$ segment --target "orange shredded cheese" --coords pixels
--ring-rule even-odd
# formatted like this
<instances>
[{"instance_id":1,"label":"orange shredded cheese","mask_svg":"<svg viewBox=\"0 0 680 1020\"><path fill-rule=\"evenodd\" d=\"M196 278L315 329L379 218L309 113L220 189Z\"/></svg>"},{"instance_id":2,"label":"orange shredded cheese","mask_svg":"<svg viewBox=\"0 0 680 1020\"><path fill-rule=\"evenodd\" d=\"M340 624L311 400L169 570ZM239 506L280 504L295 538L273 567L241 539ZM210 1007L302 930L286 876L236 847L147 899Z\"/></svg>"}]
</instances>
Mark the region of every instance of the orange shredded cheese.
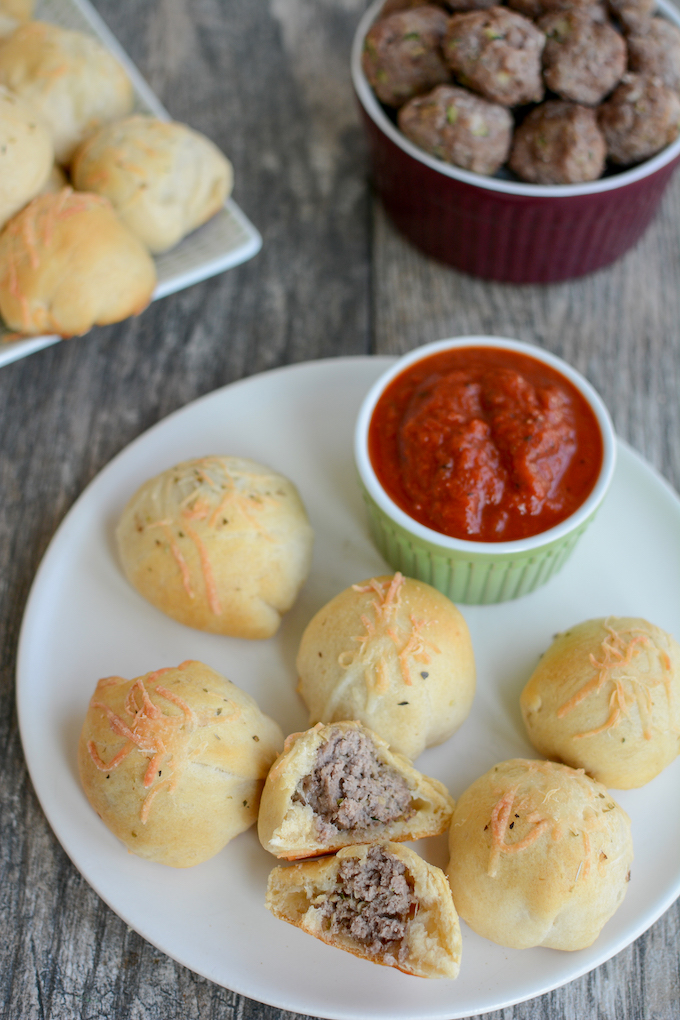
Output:
<instances>
[{"instance_id":1,"label":"orange shredded cheese","mask_svg":"<svg viewBox=\"0 0 680 1020\"><path fill-rule=\"evenodd\" d=\"M21 270L27 266L32 272L38 269L47 249L48 258L56 226L58 222L97 206L111 207L108 199L98 195L87 193L75 193L69 186L56 193L40 195L35 198L5 226L2 236L7 248L5 263L10 292L20 306L22 327L27 331L36 324L31 317L31 305L21 286Z\"/></svg>"},{"instance_id":2,"label":"orange shredded cheese","mask_svg":"<svg viewBox=\"0 0 680 1020\"><path fill-rule=\"evenodd\" d=\"M432 652L439 654L440 650L434 643L425 638L422 632L426 626L436 623L436 621L417 620L413 614L409 614L410 628L400 627L394 619L401 604L401 594L405 578L398 572L391 579L381 582L375 577L363 585L353 585L351 589L360 594L373 593L376 597L369 602L374 614L374 620L366 613L361 614L360 619L365 632L350 639L360 646L355 651L347 650L339 654L338 661L343 668L348 668L361 659L365 662L365 679L367 690L386 694L390 685L390 670L384 653L375 657L371 656L371 643L387 635L394 646L401 677L406 686L413 686L410 659L429 665Z\"/></svg>"},{"instance_id":3,"label":"orange shredded cheese","mask_svg":"<svg viewBox=\"0 0 680 1020\"><path fill-rule=\"evenodd\" d=\"M125 699L124 710L131 720L127 722L102 701L92 700L92 706L105 714L114 733L127 741L109 762L104 762L97 751L94 740L88 741L87 748L95 767L102 771L112 771L135 750L149 758L143 777L143 787L149 791L141 805L140 818L143 824L147 822L151 808L159 792L164 788L171 794L185 767L204 748L204 744L189 748L189 739L198 727L211 725L217 722L216 718L199 719L185 700L158 682L158 678L172 669L164 668L137 680L132 684ZM181 714L168 715L151 700L148 687L155 686L155 693L179 709ZM230 701L233 711L220 721L235 720L240 714L240 708ZM98 689L119 682L122 678L112 677L99 682ZM188 660L178 668L186 668L192 660Z\"/></svg>"},{"instance_id":4,"label":"orange shredded cheese","mask_svg":"<svg viewBox=\"0 0 680 1020\"><path fill-rule=\"evenodd\" d=\"M526 804L521 800L516 801L518 784L507 790L493 808L490 824L491 832L491 851L488 869L488 875L493 878L497 875L501 854L513 854L523 851L534 843L550 825L548 819L542 817L536 812L530 813L526 819L532 827L524 837L512 843L505 842L508 834L511 814L517 813L525 808Z\"/></svg>"},{"instance_id":5,"label":"orange shredded cheese","mask_svg":"<svg viewBox=\"0 0 680 1020\"><path fill-rule=\"evenodd\" d=\"M210 611L218 617L223 613L214 565L210 555L210 532L222 528L223 524L232 523L234 535L243 529L243 521L266 540L274 543L276 539L262 522L260 510L270 504L279 502L275 495L268 491L262 494L257 491L257 484L261 484L263 476L259 473L234 469L230 471L224 457L213 456L190 462L189 469L177 474L173 472L167 482L167 487L159 498L168 509L168 517L143 526L147 528L158 527L162 529L181 574L182 584L189 598L194 599L200 587L190 555L188 563L174 535L177 529L185 533L197 551L198 571L202 577L205 595ZM240 490L243 483L248 491ZM223 518L229 513L229 521Z\"/></svg>"},{"instance_id":6,"label":"orange shredded cheese","mask_svg":"<svg viewBox=\"0 0 680 1020\"><path fill-rule=\"evenodd\" d=\"M653 706L651 689L663 683L670 703L671 693L669 678L665 676L659 677L650 674L643 676L625 670L640 653L653 643L649 635L634 628L617 632L609 623L605 622L606 635L601 644L601 656L590 655L590 661L596 672L573 696L558 709L557 717L562 718L593 693L598 693L607 683L612 685L609 701L609 714L603 725L573 736L578 740L595 736L615 728L628 716L633 705L637 705L645 739L652 739L651 718ZM671 663L667 654L660 650L659 657L661 668L669 672Z\"/></svg>"},{"instance_id":7,"label":"orange shredded cheese","mask_svg":"<svg viewBox=\"0 0 680 1020\"><path fill-rule=\"evenodd\" d=\"M171 553L179 568L183 586L188 597L192 599L196 597L192 587L190 572L187 564L178 546L170 529L172 522L169 518L149 524L148 529L157 527L161 528L168 542Z\"/></svg>"},{"instance_id":8,"label":"orange shredded cheese","mask_svg":"<svg viewBox=\"0 0 680 1020\"><path fill-rule=\"evenodd\" d=\"M218 594L211 563L204 543L195 530L188 525L185 525L188 536L194 543L198 552L207 595L208 603L213 614L217 616L221 615L222 609Z\"/></svg>"}]
</instances>

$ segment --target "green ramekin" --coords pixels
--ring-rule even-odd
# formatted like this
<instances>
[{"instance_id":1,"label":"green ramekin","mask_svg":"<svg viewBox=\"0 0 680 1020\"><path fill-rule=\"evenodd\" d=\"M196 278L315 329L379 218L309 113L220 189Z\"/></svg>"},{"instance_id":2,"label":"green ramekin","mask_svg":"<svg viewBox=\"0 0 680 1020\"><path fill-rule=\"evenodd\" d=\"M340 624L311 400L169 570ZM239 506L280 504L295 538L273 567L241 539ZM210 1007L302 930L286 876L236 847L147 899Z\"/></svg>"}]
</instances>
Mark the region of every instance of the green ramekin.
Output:
<instances>
[{"instance_id":1,"label":"green ramekin","mask_svg":"<svg viewBox=\"0 0 680 1020\"><path fill-rule=\"evenodd\" d=\"M511 339L485 336L469 336L438 341L421 346L400 359L377 380L362 403L355 430L355 458L373 540L390 567L406 575L429 583L454 601L469 604L495 604L527 594L540 587L559 571L571 554L578 540L594 517L611 483L616 459L616 439L611 419L600 397L583 376L558 357L532 345ZM603 461L596 484L584 503L566 520L541 534L510 542L490 543L461 540L444 535L422 525L407 515L384 491L373 469L368 452L368 430L375 405L386 387L407 368L431 355L453 347L483 347L510 349L548 364L576 387L591 407L599 424L603 446Z\"/></svg>"}]
</instances>

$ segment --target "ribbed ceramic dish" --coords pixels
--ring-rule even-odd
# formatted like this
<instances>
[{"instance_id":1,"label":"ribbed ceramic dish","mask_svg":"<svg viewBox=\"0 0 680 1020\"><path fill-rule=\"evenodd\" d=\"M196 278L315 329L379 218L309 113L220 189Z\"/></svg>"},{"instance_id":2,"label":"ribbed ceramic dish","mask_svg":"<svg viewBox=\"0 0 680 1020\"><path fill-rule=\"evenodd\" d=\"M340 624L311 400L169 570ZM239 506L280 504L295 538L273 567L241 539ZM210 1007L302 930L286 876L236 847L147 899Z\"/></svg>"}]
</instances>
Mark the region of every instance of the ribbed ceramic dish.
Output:
<instances>
[{"instance_id":1,"label":"ribbed ceramic dish","mask_svg":"<svg viewBox=\"0 0 680 1020\"><path fill-rule=\"evenodd\" d=\"M381 554L394 569L431 584L454 601L467 604L494 604L528 594L549 581L563 566L599 508L613 477L616 455L616 440L610 417L601 399L584 377L561 359L535 346L511 339L485 336L472 336L443 340L421 346L398 360L372 387L362 404L355 429L355 458L372 537ZM408 367L438 352L457 347L495 347L516 351L547 364L567 378L585 398L597 418L603 442L603 461L598 479L588 498L569 518L541 534L510 542L488 543L461 540L444 535L424 526L407 515L387 494L377 478L368 453L368 432L373 411L384 389Z\"/></svg>"},{"instance_id":2,"label":"ribbed ceramic dish","mask_svg":"<svg viewBox=\"0 0 680 1020\"><path fill-rule=\"evenodd\" d=\"M232 268L253 257L261 249L262 239L257 230L232 199L228 199L222 210L207 223L186 237L179 245L155 258L158 281L154 294L154 301ZM112 53L123 67L132 82L135 94L134 112L150 114L160 119L171 120L170 116L88 0L37 0L35 18L53 23L67 29L80 31L94 36ZM0 318L0 367L58 342L59 336L18 337L6 329Z\"/></svg>"}]
</instances>

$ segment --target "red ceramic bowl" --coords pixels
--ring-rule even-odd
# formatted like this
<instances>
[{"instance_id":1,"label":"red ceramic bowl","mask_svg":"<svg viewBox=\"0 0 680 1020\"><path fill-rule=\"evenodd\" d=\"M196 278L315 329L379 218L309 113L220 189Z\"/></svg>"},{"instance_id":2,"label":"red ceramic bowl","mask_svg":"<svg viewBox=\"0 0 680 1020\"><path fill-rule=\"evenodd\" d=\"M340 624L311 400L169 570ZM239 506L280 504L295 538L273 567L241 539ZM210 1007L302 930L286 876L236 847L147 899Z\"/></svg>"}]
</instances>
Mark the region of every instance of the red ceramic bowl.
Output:
<instances>
[{"instance_id":1,"label":"red ceramic bowl","mask_svg":"<svg viewBox=\"0 0 680 1020\"><path fill-rule=\"evenodd\" d=\"M378 14L384 0L376 0L365 14L357 30L352 51L352 77L368 137L375 183L388 214L403 234L427 254L477 277L513 283L549 283L584 275L615 261L638 240L650 223L665 188L680 160L680 139L640 165L612 176L582 184L546 186L485 177L440 161L409 142L389 119L366 80L361 64L364 37ZM680 27L680 12L667 0L658 0L659 12Z\"/></svg>"}]
</instances>

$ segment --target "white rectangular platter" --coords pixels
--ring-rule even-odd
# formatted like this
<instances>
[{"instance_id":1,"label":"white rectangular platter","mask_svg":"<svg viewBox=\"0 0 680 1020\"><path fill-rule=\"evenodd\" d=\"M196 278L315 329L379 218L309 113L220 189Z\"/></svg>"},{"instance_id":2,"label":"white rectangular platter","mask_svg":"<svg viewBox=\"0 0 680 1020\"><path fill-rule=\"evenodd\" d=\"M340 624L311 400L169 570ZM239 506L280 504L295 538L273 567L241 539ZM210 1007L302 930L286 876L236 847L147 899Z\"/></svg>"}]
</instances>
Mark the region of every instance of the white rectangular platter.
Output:
<instances>
[{"instance_id":1,"label":"white rectangular platter","mask_svg":"<svg viewBox=\"0 0 680 1020\"><path fill-rule=\"evenodd\" d=\"M161 298L229 269L253 257L261 249L262 241L260 234L232 199L228 199L220 212L207 223L184 239L179 245L155 259L158 279L153 299ZM170 116L88 0L37 0L36 18L95 36L121 63L131 80L135 91L135 112L146 113L168 121ZM8 332L0 319L0 367L58 342L61 338L55 335L24 338Z\"/></svg>"}]
</instances>

